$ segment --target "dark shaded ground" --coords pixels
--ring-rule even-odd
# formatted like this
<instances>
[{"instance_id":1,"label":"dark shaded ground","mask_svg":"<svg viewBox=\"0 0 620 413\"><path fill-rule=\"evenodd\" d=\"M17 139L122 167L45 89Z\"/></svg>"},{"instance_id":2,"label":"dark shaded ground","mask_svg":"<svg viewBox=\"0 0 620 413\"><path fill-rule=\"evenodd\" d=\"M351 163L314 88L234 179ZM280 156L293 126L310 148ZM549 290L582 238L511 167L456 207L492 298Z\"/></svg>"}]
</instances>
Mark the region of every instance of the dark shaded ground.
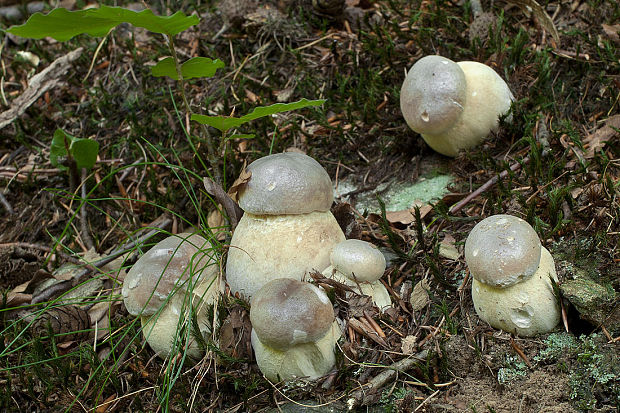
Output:
<instances>
[{"instance_id":1,"label":"dark shaded ground","mask_svg":"<svg viewBox=\"0 0 620 413\"><path fill-rule=\"evenodd\" d=\"M620 278L618 240L620 224L619 192L618 101L620 81L620 7L613 1L541 2L560 33L560 43L553 42L536 16L508 2L481 2L486 13L476 19L469 4L444 1L349 1L346 9L332 16L318 13L309 0L282 1L271 4L223 0L219 2L184 2L180 9L201 15L201 24L180 34L175 42L182 58L205 56L221 58L228 66L211 80L189 81L186 88L195 111L244 114L256 105L307 98L328 98L323 109L287 113L243 127L241 132L257 134L252 140L233 139L219 158L229 187L244 165L272 151L301 150L318 159L335 182L351 176L366 191L385 181L413 182L420 176L447 171L456 177L450 193L417 219L405 224L341 207L342 222L355 218L352 235L380 245L394 257L383 279L394 291L395 308L381 316L364 302L336 299L338 316L348 321L368 311L386 335L381 344L364 334L347 332L340 344L338 370L319 382L296 388L266 383L253 363L248 344L247 307L230 297L221 304L222 334L228 335L216 361L206 358L196 367L168 368L134 337L138 330L118 300L117 280L108 277L91 293L116 303L107 314L93 301L84 307L114 333L86 339L41 341L26 328L30 310L15 311L4 300L0 314L1 337L0 411L154 411L162 404L172 411L199 411L262 411L293 400L316 400L340 411L356 390L386 367L412 353L428 350L428 357L360 401L382 411L501 412L617 411L620 400L618 354ZM51 167L48 148L55 128L100 142L99 161L85 183L89 191L88 228L98 254L108 254L132 232L164 215L172 217L169 230L181 231L203 222L216 223L213 204L202 191L201 179L176 172L174 164L206 176L199 158L206 159L206 142L198 140L195 151L189 146L171 100L181 101L174 82L149 76L149 64L168 54L160 37L123 25L109 35L97 55L100 40L81 36L67 43L4 38L2 53L2 111L25 89L30 75L80 45L86 49L66 76L10 125L0 130L0 183L13 215L4 210L0 223L0 291L8 292L35 278L16 302L27 305L41 295L36 286L68 257L46 255L58 238L67 254L87 251L84 229L74 215L79 203L67 173ZM500 212L521 216L532 224L555 257L562 285L583 276L610 292L596 314L565 295L569 332L524 340L496 331L478 319L471 303L470 284L462 254L455 261L439 253L440 243L454 245L460 253L468 232L481 218ZM516 98L512 124L504 124L496 137L453 160L435 154L404 124L399 107L399 91L405 72L419 57L435 53L454 59L485 62L505 78ZM523 165L454 214L448 211L458 200L517 162ZM429 298L414 312L411 288L423 279L430 285ZM39 68L19 61L17 51L29 51L42 59ZM169 384L170 370L182 372L173 387Z\"/></svg>"}]
</instances>

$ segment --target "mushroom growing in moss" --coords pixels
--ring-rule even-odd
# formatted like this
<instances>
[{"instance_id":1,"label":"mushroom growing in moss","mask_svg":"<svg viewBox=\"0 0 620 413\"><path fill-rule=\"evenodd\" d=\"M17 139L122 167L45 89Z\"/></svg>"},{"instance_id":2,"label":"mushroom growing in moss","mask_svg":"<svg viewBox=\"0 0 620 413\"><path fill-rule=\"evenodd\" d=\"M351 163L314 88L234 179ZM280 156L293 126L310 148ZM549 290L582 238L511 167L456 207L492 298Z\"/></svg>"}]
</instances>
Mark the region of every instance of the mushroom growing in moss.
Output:
<instances>
[{"instance_id":1,"label":"mushroom growing in moss","mask_svg":"<svg viewBox=\"0 0 620 413\"><path fill-rule=\"evenodd\" d=\"M265 377L274 382L299 378L315 379L324 375L332 369L335 363L334 349L341 332L335 319L332 305L324 290L309 283L291 279L282 278L270 281L255 293L251 301L250 317L252 325L251 340L258 366Z\"/></svg>"},{"instance_id":2,"label":"mushroom growing in moss","mask_svg":"<svg viewBox=\"0 0 620 413\"><path fill-rule=\"evenodd\" d=\"M208 317L208 306L213 305L222 289L221 281L218 276L217 258L210 243L198 234L181 233L166 238L155 245L141 257L132 267L125 278L122 290L125 306L130 314L140 317L143 334L152 349L162 358L167 357L175 347L175 342L185 345L178 334L184 327L190 330L189 316L195 316L201 333L205 335L212 331L212 319ZM199 358L203 354L196 343L188 333L187 354L193 358ZM180 344L175 348L183 348Z\"/></svg>"},{"instance_id":3,"label":"mushroom growing in moss","mask_svg":"<svg viewBox=\"0 0 620 413\"><path fill-rule=\"evenodd\" d=\"M550 331L558 324L560 317L558 302L554 293L551 279L558 281L552 256L541 244L537 234L527 222L515 216L501 214L486 218L474 227L467 238L465 246L465 259L473 277L472 294L475 309L480 318L496 328L523 336L532 336Z\"/></svg>"},{"instance_id":4,"label":"mushroom growing in moss","mask_svg":"<svg viewBox=\"0 0 620 413\"><path fill-rule=\"evenodd\" d=\"M377 307L382 310L391 305L391 300L387 290L380 280L386 268L386 261L384 256L378 248L367 242L355 239L350 239L337 244L334 248L330 256L331 266L326 269L323 273L325 276L347 285L360 294L370 296Z\"/></svg>"},{"instance_id":5,"label":"mushroom growing in moss","mask_svg":"<svg viewBox=\"0 0 620 413\"><path fill-rule=\"evenodd\" d=\"M303 279L310 270L323 271L329 264L329 255L334 245L344 240L344 235L330 210L334 198L331 181L327 173L315 159L303 154L290 152L271 155L257 160L248 166L247 171L251 173L249 180L239 191L239 205L245 212L234 232L228 254L226 269L226 279L233 293L239 292L249 299L265 284L272 279L281 278Z\"/></svg>"},{"instance_id":6,"label":"mushroom growing in moss","mask_svg":"<svg viewBox=\"0 0 620 413\"><path fill-rule=\"evenodd\" d=\"M409 127L420 134L430 147L442 154L454 157L460 150L474 147L482 142L492 131L496 130L499 124L499 118L509 112L513 96L504 80L491 68L481 63L468 61L456 63L444 57L433 55L422 58L416 62L409 71L401 88L400 103L402 113Z\"/></svg>"}]
</instances>

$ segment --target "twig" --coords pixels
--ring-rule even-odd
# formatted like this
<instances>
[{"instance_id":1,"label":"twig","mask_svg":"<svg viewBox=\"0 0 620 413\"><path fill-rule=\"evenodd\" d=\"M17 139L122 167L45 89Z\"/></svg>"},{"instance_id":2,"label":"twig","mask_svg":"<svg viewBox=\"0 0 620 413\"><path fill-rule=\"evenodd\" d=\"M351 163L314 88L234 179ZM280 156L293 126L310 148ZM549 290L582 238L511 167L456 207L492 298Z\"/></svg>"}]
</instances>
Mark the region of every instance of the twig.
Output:
<instances>
[{"instance_id":1,"label":"twig","mask_svg":"<svg viewBox=\"0 0 620 413\"><path fill-rule=\"evenodd\" d=\"M242 216L244 212L232 198L226 193L222 187L213 180L207 177L205 177L202 181L207 192L214 197L216 201L222 205L228 217L232 230L234 230Z\"/></svg>"},{"instance_id":2,"label":"twig","mask_svg":"<svg viewBox=\"0 0 620 413\"><path fill-rule=\"evenodd\" d=\"M20 96L13 101L10 108L0 114L0 130L11 123L20 116L42 95L50 89L56 86L60 82L59 78L67 72L71 66L71 63L76 60L81 54L83 49L81 47L57 59L53 62L45 69L30 79L29 85Z\"/></svg>"},{"instance_id":3,"label":"twig","mask_svg":"<svg viewBox=\"0 0 620 413\"><path fill-rule=\"evenodd\" d=\"M459 211L471 201L476 198L497 183L500 179L504 179L508 175L509 171L504 170L500 174L493 177L475 191L471 193L463 199L449 209L449 213L453 214ZM510 167L510 171L514 172L520 169L524 165L530 162L530 156L523 158L522 162L517 162Z\"/></svg>"},{"instance_id":4,"label":"twig","mask_svg":"<svg viewBox=\"0 0 620 413\"><path fill-rule=\"evenodd\" d=\"M483 14L483 9L480 0L470 0L470 5L474 18L476 18Z\"/></svg>"},{"instance_id":5,"label":"twig","mask_svg":"<svg viewBox=\"0 0 620 413\"><path fill-rule=\"evenodd\" d=\"M406 359L396 362L391 365L386 367L386 370L376 376L360 389L355 391L347 401L348 410L353 410L359 406L368 404L372 400L367 394L376 392L381 388L399 372L405 372L414 366L417 362L425 360L428 354L428 350L424 350Z\"/></svg>"},{"instance_id":6,"label":"twig","mask_svg":"<svg viewBox=\"0 0 620 413\"><path fill-rule=\"evenodd\" d=\"M87 196L86 185L87 172L86 168L82 168L81 175L81 195L84 203L83 204L80 211L80 219L81 235L85 245L89 249L94 249L94 242L90 234L88 229L87 208L88 203L86 201Z\"/></svg>"},{"instance_id":7,"label":"twig","mask_svg":"<svg viewBox=\"0 0 620 413\"><path fill-rule=\"evenodd\" d=\"M15 213L12 207L8 201L5 197L1 191L0 194L0 202L4 207L9 215L11 215L15 214Z\"/></svg>"},{"instance_id":8,"label":"twig","mask_svg":"<svg viewBox=\"0 0 620 413\"><path fill-rule=\"evenodd\" d=\"M151 230L133 240L122 245L107 256L88 264L81 270L75 273L72 279L54 285L49 290L37 296L32 298L32 304L36 304L42 302L51 300L58 297L68 290L75 287L82 282L84 277L93 272L98 272L105 274L101 267L113 261L117 258L134 249L136 245L143 243L171 224L172 220L168 217L164 215L154 222ZM154 223L160 221L157 225Z\"/></svg>"},{"instance_id":9,"label":"twig","mask_svg":"<svg viewBox=\"0 0 620 413\"><path fill-rule=\"evenodd\" d=\"M25 248L36 249L44 252L51 253L53 248L37 244L22 242L12 242L10 243L4 243L0 244L0 248L8 248L12 247L19 248ZM83 261L61 251L56 250L54 253L57 254L64 259L69 262L79 265L83 264Z\"/></svg>"}]
</instances>

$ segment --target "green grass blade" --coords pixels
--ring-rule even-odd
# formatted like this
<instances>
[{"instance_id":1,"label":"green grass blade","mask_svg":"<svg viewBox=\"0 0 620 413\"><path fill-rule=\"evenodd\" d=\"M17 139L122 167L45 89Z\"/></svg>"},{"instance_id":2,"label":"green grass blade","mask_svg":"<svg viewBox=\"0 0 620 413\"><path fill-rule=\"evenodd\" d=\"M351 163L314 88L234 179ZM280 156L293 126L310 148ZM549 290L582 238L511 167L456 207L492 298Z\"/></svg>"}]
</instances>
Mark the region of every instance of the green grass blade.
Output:
<instances>
[{"instance_id":1,"label":"green grass blade","mask_svg":"<svg viewBox=\"0 0 620 413\"><path fill-rule=\"evenodd\" d=\"M187 16L182 12L177 12L171 16L157 16L149 9L137 12L118 7L101 6L100 8L74 11L69 11L63 8L54 9L47 15L36 13L30 17L24 25L10 27L7 31L18 36L38 39L49 36L59 41L66 41L79 34L87 34L97 37L105 36L109 30L122 23L129 23L135 26L144 28L152 32L173 36L198 23L200 19L196 16Z\"/></svg>"}]
</instances>

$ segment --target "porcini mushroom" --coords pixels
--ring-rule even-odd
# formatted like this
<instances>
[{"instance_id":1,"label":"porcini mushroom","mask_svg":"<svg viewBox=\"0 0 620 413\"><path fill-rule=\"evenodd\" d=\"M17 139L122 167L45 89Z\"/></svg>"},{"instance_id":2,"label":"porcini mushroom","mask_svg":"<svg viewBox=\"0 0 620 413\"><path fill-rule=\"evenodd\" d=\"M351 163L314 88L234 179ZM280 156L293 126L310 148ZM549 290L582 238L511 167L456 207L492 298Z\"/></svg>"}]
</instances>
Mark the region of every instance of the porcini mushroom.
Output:
<instances>
[{"instance_id":1,"label":"porcini mushroom","mask_svg":"<svg viewBox=\"0 0 620 413\"><path fill-rule=\"evenodd\" d=\"M349 286L360 294L370 296L377 307L382 310L391 305L391 300L387 290L380 280L386 268L386 261L384 256L379 249L372 244L358 239L350 239L337 244L332 251L330 257L331 265L323 273L326 277L335 279L337 281Z\"/></svg>"},{"instance_id":2,"label":"porcini mushroom","mask_svg":"<svg viewBox=\"0 0 620 413\"><path fill-rule=\"evenodd\" d=\"M473 277L472 294L475 309L480 318L496 328L523 336L531 336L551 331L560 320L560 310L554 293L551 279L558 281L552 256L541 244L537 234L527 222L515 216L501 214L486 218L474 227L467 238L465 246L465 259Z\"/></svg>"},{"instance_id":3,"label":"porcini mushroom","mask_svg":"<svg viewBox=\"0 0 620 413\"><path fill-rule=\"evenodd\" d=\"M206 239L196 234L182 233L168 237L156 244L135 263L125 277L122 290L125 306L130 314L140 317L143 334L152 349L162 358L167 357L174 348L181 348L185 343L177 337L182 325L190 329L189 318L193 314L197 319L200 331L203 335L212 332L212 320L207 318L207 307L215 302L218 294L222 289L221 282L218 278L218 268L215 255L211 245ZM193 358L199 358L202 352L189 334L190 339L187 348L187 354Z\"/></svg>"},{"instance_id":4,"label":"porcini mushroom","mask_svg":"<svg viewBox=\"0 0 620 413\"><path fill-rule=\"evenodd\" d=\"M409 127L420 134L430 147L442 154L454 157L460 150L470 148L479 144L493 131L497 129L500 117L509 112L513 96L504 80L491 68L478 62L466 61L456 63L442 56L431 55L418 60L410 69L401 88L400 101L401 110Z\"/></svg>"},{"instance_id":5,"label":"porcini mushroom","mask_svg":"<svg viewBox=\"0 0 620 413\"><path fill-rule=\"evenodd\" d=\"M291 279L282 278L270 281L254 294L251 301L250 318L252 325L251 340L258 366L263 374L271 381L289 380L297 378L305 378L313 380L324 375L330 371L335 363L334 347L341 333L335 318L332 305L324 290L309 283Z\"/></svg>"},{"instance_id":6,"label":"porcini mushroom","mask_svg":"<svg viewBox=\"0 0 620 413\"><path fill-rule=\"evenodd\" d=\"M271 155L258 159L248 166L247 171L251 173L249 180L239 191L239 205L245 212L234 232L228 254L226 269L226 277L232 293L238 292L249 298L271 279L282 278L303 279L310 270L322 272L329 264L329 255L334 245L346 238L330 211L333 200L333 192L330 177L317 161L307 155L289 152Z\"/></svg>"}]
</instances>

